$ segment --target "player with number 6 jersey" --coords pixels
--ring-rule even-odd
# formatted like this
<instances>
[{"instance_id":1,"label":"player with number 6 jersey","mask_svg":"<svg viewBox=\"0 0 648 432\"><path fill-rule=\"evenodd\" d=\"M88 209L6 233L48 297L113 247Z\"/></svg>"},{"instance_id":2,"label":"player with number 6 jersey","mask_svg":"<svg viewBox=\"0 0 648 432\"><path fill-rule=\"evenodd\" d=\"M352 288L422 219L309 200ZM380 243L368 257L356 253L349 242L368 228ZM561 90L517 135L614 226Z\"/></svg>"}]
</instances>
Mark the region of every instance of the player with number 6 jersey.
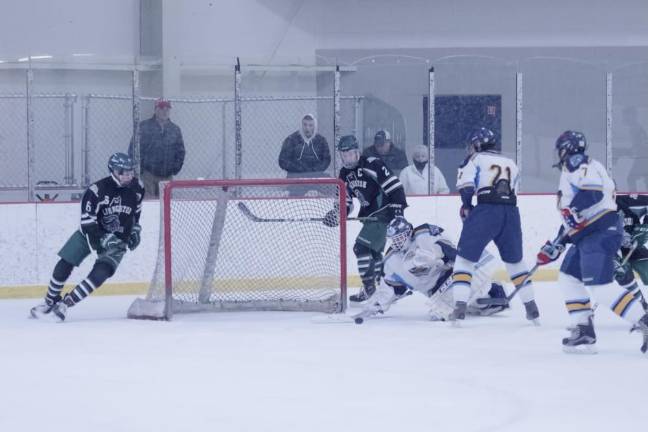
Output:
<instances>
[{"instance_id":1,"label":"player with number 6 jersey","mask_svg":"<svg viewBox=\"0 0 648 432\"><path fill-rule=\"evenodd\" d=\"M454 263L452 289L456 306L450 317L451 321L461 320L465 318L468 300L471 293L471 285L476 264L489 242L494 242L516 288L521 285L519 295L525 306L527 319L536 322L539 316L531 281L528 277L528 268L523 261L521 224L519 211L517 207L516 190L519 177L519 171L514 161L502 155L495 150L497 141L494 133L486 128L481 128L470 134L468 142L468 156L458 170L457 185L462 201L460 215L464 223L458 244L457 257ZM473 195L477 196L477 205L473 206Z\"/></svg>"},{"instance_id":2,"label":"player with number 6 jersey","mask_svg":"<svg viewBox=\"0 0 648 432\"><path fill-rule=\"evenodd\" d=\"M124 153L115 153L109 158L108 167L110 175L90 185L84 194L81 203L80 229L74 232L58 253L60 258L55 267L43 303L32 308L30 312L33 318L50 316L59 321L65 321L67 308L75 305L97 289L114 274L127 250L135 250L140 243L141 229L139 222L144 194L143 184L135 177L135 167L133 159ZM63 286L75 268L94 252L97 257L94 265L88 276L69 293L62 295Z\"/></svg>"}]
</instances>

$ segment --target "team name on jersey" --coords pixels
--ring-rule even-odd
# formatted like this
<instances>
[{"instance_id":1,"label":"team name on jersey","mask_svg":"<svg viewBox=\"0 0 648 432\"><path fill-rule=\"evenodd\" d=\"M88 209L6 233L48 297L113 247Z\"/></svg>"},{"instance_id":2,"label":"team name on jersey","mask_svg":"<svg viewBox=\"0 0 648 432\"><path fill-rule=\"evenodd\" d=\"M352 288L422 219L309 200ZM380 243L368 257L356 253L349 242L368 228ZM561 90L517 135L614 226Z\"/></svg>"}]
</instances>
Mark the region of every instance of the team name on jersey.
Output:
<instances>
[{"instance_id":1,"label":"team name on jersey","mask_svg":"<svg viewBox=\"0 0 648 432\"><path fill-rule=\"evenodd\" d=\"M106 207L102 209L102 214L104 215L108 215L120 213L124 213L128 215L132 214L132 208L128 206L123 205L119 204L121 205L110 206L112 207Z\"/></svg>"}]
</instances>

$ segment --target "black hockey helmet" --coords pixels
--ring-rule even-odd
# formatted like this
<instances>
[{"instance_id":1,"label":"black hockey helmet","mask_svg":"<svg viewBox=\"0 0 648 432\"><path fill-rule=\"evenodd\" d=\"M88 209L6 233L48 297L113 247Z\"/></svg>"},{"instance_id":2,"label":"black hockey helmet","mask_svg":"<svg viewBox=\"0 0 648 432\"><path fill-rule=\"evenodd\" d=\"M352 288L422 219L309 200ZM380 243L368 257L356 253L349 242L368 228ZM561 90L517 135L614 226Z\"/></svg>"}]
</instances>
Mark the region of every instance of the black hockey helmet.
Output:
<instances>
[{"instance_id":1,"label":"black hockey helmet","mask_svg":"<svg viewBox=\"0 0 648 432\"><path fill-rule=\"evenodd\" d=\"M347 151L354 149L359 149L359 144L356 137L353 135L346 135L341 137L339 142L337 146L337 150L342 152Z\"/></svg>"},{"instance_id":2,"label":"black hockey helmet","mask_svg":"<svg viewBox=\"0 0 648 432\"><path fill-rule=\"evenodd\" d=\"M558 163L553 166L562 166L567 159L572 155L577 154L582 154L586 151L587 145L586 139L583 133L571 130L567 130L560 135L556 140L555 147L558 157Z\"/></svg>"},{"instance_id":3,"label":"black hockey helmet","mask_svg":"<svg viewBox=\"0 0 648 432\"><path fill-rule=\"evenodd\" d=\"M479 152L494 149L497 143L497 139L495 133L491 130L485 127L481 127L470 134L468 138L468 144L470 148L476 152Z\"/></svg>"},{"instance_id":4,"label":"black hockey helmet","mask_svg":"<svg viewBox=\"0 0 648 432\"><path fill-rule=\"evenodd\" d=\"M135 165L133 159L125 153L117 152L110 156L108 163L108 168L112 176L119 185L123 187L127 186L132 180L134 176L134 171Z\"/></svg>"}]
</instances>

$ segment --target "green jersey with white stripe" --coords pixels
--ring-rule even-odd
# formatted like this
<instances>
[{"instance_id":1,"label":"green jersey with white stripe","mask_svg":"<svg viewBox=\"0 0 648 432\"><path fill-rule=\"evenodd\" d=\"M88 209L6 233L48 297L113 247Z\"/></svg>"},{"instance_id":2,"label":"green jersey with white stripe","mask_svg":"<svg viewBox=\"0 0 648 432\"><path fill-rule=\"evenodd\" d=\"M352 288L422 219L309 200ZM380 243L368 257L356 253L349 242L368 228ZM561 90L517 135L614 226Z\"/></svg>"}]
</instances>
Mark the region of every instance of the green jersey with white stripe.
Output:
<instances>
[{"instance_id":1,"label":"green jersey with white stripe","mask_svg":"<svg viewBox=\"0 0 648 432\"><path fill-rule=\"evenodd\" d=\"M358 216L363 217L375 216L381 220L388 222L396 215L402 214L404 209L407 205L404 189L398 177L393 174L379 158L360 156L357 166L353 169L342 168L339 175L340 179L345 182L347 189L347 214L353 210L353 197L357 198L361 206Z\"/></svg>"}]
</instances>

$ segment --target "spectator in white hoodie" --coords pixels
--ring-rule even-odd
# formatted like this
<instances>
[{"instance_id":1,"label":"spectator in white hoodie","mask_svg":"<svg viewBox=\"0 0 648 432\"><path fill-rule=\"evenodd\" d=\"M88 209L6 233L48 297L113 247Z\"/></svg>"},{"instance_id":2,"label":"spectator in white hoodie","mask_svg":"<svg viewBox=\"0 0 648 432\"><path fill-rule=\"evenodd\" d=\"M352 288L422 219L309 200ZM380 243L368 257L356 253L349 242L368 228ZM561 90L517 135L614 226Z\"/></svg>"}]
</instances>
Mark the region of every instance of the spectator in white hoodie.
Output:
<instances>
[{"instance_id":1,"label":"spectator in white hoodie","mask_svg":"<svg viewBox=\"0 0 648 432\"><path fill-rule=\"evenodd\" d=\"M429 164L428 148L424 145L417 145L413 153L413 163L402 170L399 177L402 184L407 195L428 195L429 171L428 162ZM434 187L433 194L445 194L450 192L445 179L439 168L434 166Z\"/></svg>"}]
</instances>

